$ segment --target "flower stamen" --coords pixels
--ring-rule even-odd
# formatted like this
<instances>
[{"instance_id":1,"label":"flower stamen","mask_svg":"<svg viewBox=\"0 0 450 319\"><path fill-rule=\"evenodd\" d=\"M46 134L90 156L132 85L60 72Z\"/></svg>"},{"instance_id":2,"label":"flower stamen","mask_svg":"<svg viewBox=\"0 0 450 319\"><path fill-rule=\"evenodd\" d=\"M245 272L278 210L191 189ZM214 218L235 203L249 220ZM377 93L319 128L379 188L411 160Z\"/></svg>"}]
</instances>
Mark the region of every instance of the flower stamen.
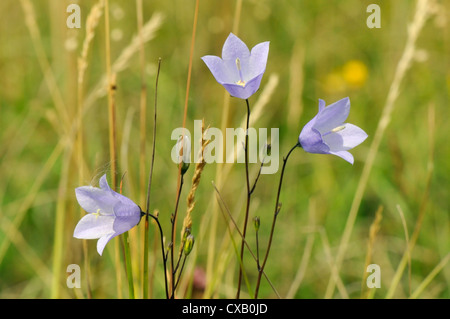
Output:
<instances>
[{"instance_id":1,"label":"flower stamen","mask_svg":"<svg viewBox=\"0 0 450 319\"><path fill-rule=\"evenodd\" d=\"M341 126L336 127L331 130L328 132L322 135L323 136L329 135L329 134L338 132L344 129L345 129L345 125L341 125Z\"/></svg>"},{"instance_id":2,"label":"flower stamen","mask_svg":"<svg viewBox=\"0 0 450 319\"><path fill-rule=\"evenodd\" d=\"M339 126L331 130L332 133L335 133L340 131L344 129L345 129L345 125L340 125L342 126Z\"/></svg>"},{"instance_id":3,"label":"flower stamen","mask_svg":"<svg viewBox=\"0 0 450 319\"><path fill-rule=\"evenodd\" d=\"M240 80L237 82L235 83L243 87L245 87L246 82L243 79L242 71L241 66L240 59L238 58L237 57L235 61L239 74Z\"/></svg>"},{"instance_id":4,"label":"flower stamen","mask_svg":"<svg viewBox=\"0 0 450 319\"><path fill-rule=\"evenodd\" d=\"M101 214L101 210L99 209L98 208L96 213L93 213L94 216L95 214L96 220Z\"/></svg>"}]
</instances>

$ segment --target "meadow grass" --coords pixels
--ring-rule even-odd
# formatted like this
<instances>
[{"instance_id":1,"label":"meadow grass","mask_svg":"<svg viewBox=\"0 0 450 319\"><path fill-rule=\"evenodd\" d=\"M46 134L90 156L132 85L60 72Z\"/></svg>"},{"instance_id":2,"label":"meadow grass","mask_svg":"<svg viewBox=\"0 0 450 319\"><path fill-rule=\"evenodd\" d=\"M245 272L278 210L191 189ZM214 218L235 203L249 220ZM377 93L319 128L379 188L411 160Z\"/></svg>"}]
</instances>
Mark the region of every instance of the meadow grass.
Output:
<instances>
[{"instance_id":1,"label":"meadow grass","mask_svg":"<svg viewBox=\"0 0 450 319\"><path fill-rule=\"evenodd\" d=\"M67 2L49 0L0 2L0 197L0 298L166 298L165 279L177 284L176 298L235 298L240 266L244 269L240 297L253 298L258 277L257 260L266 254L280 173L261 175L250 200L247 235L241 240L246 206L245 165L238 163L191 164L180 189L180 167L173 163L170 155L176 141L170 139L173 128L183 127L193 132L194 120L204 119L204 127L246 127L246 102L229 96L213 77L200 58L205 55L221 55L222 45L231 31L251 47L263 41L270 41L269 59L260 90L250 98L250 128L279 128L280 162L296 141L302 128L316 113L319 97L329 104L348 95L352 104L349 121L366 130L370 138L351 151L356 158L353 166L334 156L310 154L298 148L290 155L280 196L281 208L257 297L264 298L450 298L450 242L449 191L448 102L450 84L448 20L449 2L429 0L381 2L381 29L367 28L367 3L356 0L342 1L155 1L80 0L81 29L67 28ZM74 188L85 185L97 185L99 177L105 173L117 190L157 217L164 232L163 246L166 250L173 236L175 259L183 247L183 231L187 224L195 238L195 247L182 265L183 276L170 278L170 262L164 275L158 226L150 217L106 246L103 256L98 255L94 240L73 239L73 229L84 213L76 201ZM67 268L71 264L81 265L81 288L67 288ZM369 264L379 264L381 271L381 288L367 288ZM260 162L248 166L250 182L259 174ZM179 202L173 235L170 222L177 197ZM262 220L257 237L251 222L256 215ZM240 264L240 243L244 249L244 259ZM244 150L237 144L237 154Z\"/></svg>"}]
</instances>

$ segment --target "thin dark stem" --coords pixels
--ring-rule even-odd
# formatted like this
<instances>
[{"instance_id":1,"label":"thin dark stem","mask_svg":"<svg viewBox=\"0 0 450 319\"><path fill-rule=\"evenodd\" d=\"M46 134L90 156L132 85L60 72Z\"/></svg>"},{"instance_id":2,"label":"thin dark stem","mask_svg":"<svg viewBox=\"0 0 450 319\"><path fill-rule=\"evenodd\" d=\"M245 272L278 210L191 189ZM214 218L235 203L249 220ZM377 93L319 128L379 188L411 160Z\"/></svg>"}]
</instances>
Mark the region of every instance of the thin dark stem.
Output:
<instances>
[{"instance_id":1,"label":"thin dark stem","mask_svg":"<svg viewBox=\"0 0 450 319\"><path fill-rule=\"evenodd\" d=\"M147 197L146 209L147 213L149 211L150 199L151 188L153 171L154 162L155 154L156 132L157 114L157 97L158 83L160 70L161 62L161 58L159 58L158 63L158 67L156 77L155 91L154 110L153 136L152 149L152 155L150 171L148 184ZM145 218L148 220L148 213Z\"/></svg>"},{"instance_id":2,"label":"thin dark stem","mask_svg":"<svg viewBox=\"0 0 450 319\"><path fill-rule=\"evenodd\" d=\"M229 209L223 199L217 187L214 182L212 182L213 186L222 205L220 208L223 206L233 224L241 238L243 238L240 230ZM263 274L277 296L281 299L281 297L268 277L264 271L263 270ZM257 257L254 254L251 248L245 239L243 239L247 249L255 261L257 261ZM220 209L222 213L225 220L226 220L225 212L221 209ZM227 223L227 227L229 227L228 225Z\"/></svg>"},{"instance_id":3,"label":"thin dark stem","mask_svg":"<svg viewBox=\"0 0 450 319\"><path fill-rule=\"evenodd\" d=\"M185 250L181 249L179 254L178 257L177 263L174 270L174 276L177 271L180 264L181 259L183 255L183 251ZM181 247L184 247L185 242L184 240L181 244Z\"/></svg>"},{"instance_id":4,"label":"thin dark stem","mask_svg":"<svg viewBox=\"0 0 450 319\"><path fill-rule=\"evenodd\" d=\"M283 164L279 183L274 212L273 220L271 230L268 244L265 256L262 264L259 270L257 282L255 292L255 299L257 299L262 275L265 266L267 261L271 246L273 238L274 231L277 218L280 210L279 201L284 173L287 161L290 155L294 149L300 146L298 142L288 153L283 159Z\"/></svg>"},{"instance_id":5,"label":"thin dark stem","mask_svg":"<svg viewBox=\"0 0 450 319\"><path fill-rule=\"evenodd\" d=\"M256 260L258 271L259 271L261 267L260 266L259 246L259 229L256 229L255 235L256 237Z\"/></svg>"},{"instance_id":6,"label":"thin dark stem","mask_svg":"<svg viewBox=\"0 0 450 319\"><path fill-rule=\"evenodd\" d=\"M244 243L247 228L249 212L250 202L252 192L251 192L249 179L248 156L248 134L250 115L250 108L248 99L246 99L247 113L246 130L244 150L245 154L245 165L246 177L247 195L247 199L243 230L240 254L240 261L239 274L237 292L236 298L239 299L240 295L243 267Z\"/></svg>"},{"instance_id":7,"label":"thin dark stem","mask_svg":"<svg viewBox=\"0 0 450 319\"><path fill-rule=\"evenodd\" d=\"M250 194L253 194L254 191L257 183L261 174L262 168L264 164L264 159L261 164L260 168L256 177L253 185L250 191Z\"/></svg>"},{"instance_id":8,"label":"thin dark stem","mask_svg":"<svg viewBox=\"0 0 450 319\"><path fill-rule=\"evenodd\" d=\"M185 262L187 257L185 254L184 256L181 268L179 273L178 278L175 284L175 289L176 289L180 280L182 273L182 272L184 268ZM177 267L178 269L178 264Z\"/></svg>"},{"instance_id":9,"label":"thin dark stem","mask_svg":"<svg viewBox=\"0 0 450 319\"><path fill-rule=\"evenodd\" d=\"M157 114L157 94L161 62L161 58L159 58L158 63L158 67L156 77L155 89L154 112L153 132L152 153L150 170L147 193L146 212L149 212L151 190L153 171L155 155L156 134ZM148 296L148 245L149 229L148 214L146 214L145 219L144 242L144 263L143 294L145 300Z\"/></svg>"},{"instance_id":10,"label":"thin dark stem","mask_svg":"<svg viewBox=\"0 0 450 319\"><path fill-rule=\"evenodd\" d=\"M164 269L165 287L166 299L169 299L168 283L167 272L167 265L166 267L167 261L167 257L165 254L164 244L164 240L163 231L159 221L158 217L151 214L147 212L146 214L145 212L146 218L150 217L154 219L156 222L158 226L160 234L161 248Z\"/></svg>"},{"instance_id":11,"label":"thin dark stem","mask_svg":"<svg viewBox=\"0 0 450 319\"><path fill-rule=\"evenodd\" d=\"M175 277L174 270L174 250L175 242L174 244L175 238L175 228L178 209L180 197L184 181L184 176L182 173L178 192L174 214L173 214L171 222L172 223L171 236L171 247L170 251L171 261L171 283L172 291L171 289L172 296L171 294L171 299L174 299L175 295L175 280L174 275ZM182 165L182 163L179 164Z\"/></svg>"}]
</instances>

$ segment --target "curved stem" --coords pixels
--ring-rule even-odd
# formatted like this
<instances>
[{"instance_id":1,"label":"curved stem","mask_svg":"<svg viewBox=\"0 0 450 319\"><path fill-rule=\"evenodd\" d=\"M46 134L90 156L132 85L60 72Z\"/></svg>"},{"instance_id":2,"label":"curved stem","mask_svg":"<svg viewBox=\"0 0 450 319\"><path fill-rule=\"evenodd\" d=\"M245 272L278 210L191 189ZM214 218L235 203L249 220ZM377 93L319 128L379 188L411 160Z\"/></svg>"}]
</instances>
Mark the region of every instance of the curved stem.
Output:
<instances>
[{"instance_id":1,"label":"curved stem","mask_svg":"<svg viewBox=\"0 0 450 319\"><path fill-rule=\"evenodd\" d=\"M152 180L155 156L156 133L157 115L157 97L158 85L161 63L161 58L159 58L158 63L158 67L156 77L155 91L154 110L153 134L152 147L152 151L150 171L148 183L147 194L146 209L147 213L149 211ZM148 269L148 243L149 231L148 214L146 214L145 219L144 240L143 275L143 298L147 299L149 294L148 291L149 280Z\"/></svg>"},{"instance_id":2,"label":"curved stem","mask_svg":"<svg viewBox=\"0 0 450 319\"><path fill-rule=\"evenodd\" d=\"M180 280L182 274L183 268L184 270L185 262L187 257L188 256L184 255L182 265L179 273L178 278L175 284L175 289L176 289ZM179 261L177 267L177 269L179 265Z\"/></svg>"},{"instance_id":3,"label":"curved stem","mask_svg":"<svg viewBox=\"0 0 450 319\"><path fill-rule=\"evenodd\" d=\"M184 175L182 174L176 202L174 214L173 213L172 220L171 241L171 247L170 251L171 261L171 293L171 299L174 299L175 295L175 281L174 260L175 232L175 228L179 202L180 197L184 181Z\"/></svg>"},{"instance_id":4,"label":"curved stem","mask_svg":"<svg viewBox=\"0 0 450 319\"><path fill-rule=\"evenodd\" d=\"M242 272L244 271L243 266L243 260L245 241L246 232L247 228L250 203L252 191L250 188L249 176L248 161L248 134L250 115L250 108L248 99L246 99L247 113L246 130L244 150L245 154L245 166L246 176L247 198L246 209L244 221L244 225L242 235L243 236L241 244L240 257L240 263L237 293L236 298L239 299L242 279Z\"/></svg>"},{"instance_id":5,"label":"curved stem","mask_svg":"<svg viewBox=\"0 0 450 319\"><path fill-rule=\"evenodd\" d=\"M262 169L264 165L264 158L260 166L260 168L257 175L255 179L252 187L250 191L250 194L254 194L253 193L256 187L256 185L260 177Z\"/></svg>"},{"instance_id":6,"label":"curved stem","mask_svg":"<svg viewBox=\"0 0 450 319\"><path fill-rule=\"evenodd\" d=\"M155 220L158 226L160 234L161 248L162 255L164 268L165 288L166 295L166 299L169 299L168 285L167 270L166 263L167 259L164 252L164 244L163 231L159 221L158 217L151 214L147 212L148 213L144 213L147 217L149 216Z\"/></svg>"},{"instance_id":7,"label":"curved stem","mask_svg":"<svg viewBox=\"0 0 450 319\"><path fill-rule=\"evenodd\" d=\"M287 161L290 155L294 149L300 146L298 142L288 153L283 159L283 164L279 183L274 213L272 225L268 244L265 256L262 264L259 270L257 282L255 292L255 299L257 299L261 280L264 268L266 264L272 243L275 226L278 214L281 208L279 205L279 201L284 173Z\"/></svg>"}]
</instances>

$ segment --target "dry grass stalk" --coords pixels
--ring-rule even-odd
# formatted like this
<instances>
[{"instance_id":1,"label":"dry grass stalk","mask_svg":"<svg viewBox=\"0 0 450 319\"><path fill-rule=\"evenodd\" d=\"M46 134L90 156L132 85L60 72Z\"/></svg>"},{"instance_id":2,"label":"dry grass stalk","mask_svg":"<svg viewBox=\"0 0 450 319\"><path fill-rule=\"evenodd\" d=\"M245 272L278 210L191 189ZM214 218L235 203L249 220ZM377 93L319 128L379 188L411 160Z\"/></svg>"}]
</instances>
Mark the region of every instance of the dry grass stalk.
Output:
<instances>
[{"instance_id":1,"label":"dry grass stalk","mask_svg":"<svg viewBox=\"0 0 450 319\"><path fill-rule=\"evenodd\" d=\"M129 62L136 52L140 51L141 41L145 43L153 39L156 35L156 33L160 27L164 18L163 14L159 13L155 13L145 25L143 26L142 31L135 35L129 45L123 50L119 56L111 66L111 72L118 74L127 67ZM85 110L92 106L97 99L103 97L107 92L107 77L104 75L86 99L84 107Z\"/></svg>"},{"instance_id":2,"label":"dry grass stalk","mask_svg":"<svg viewBox=\"0 0 450 319\"><path fill-rule=\"evenodd\" d=\"M185 218L183 222L182 235L183 235L186 228L191 228L192 224L191 214L194 208L195 204L195 194L197 189L200 182L202 172L206 164L203 154L206 147L210 142L212 140L206 140L204 137L209 127L205 129L204 125L204 121L202 121L202 133L201 144L202 146L199 155L199 159L196 164L195 169L192 180L192 185L189 193L187 199L187 209Z\"/></svg>"},{"instance_id":3,"label":"dry grass stalk","mask_svg":"<svg viewBox=\"0 0 450 319\"><path fill-rule=\"evenodd\" d=\"M369 238L368 242L365 262L361 293L361 298L367 298L369 290L364 291L364 288L366 284L366 281L368 274L366 271L367 267L371 262L372 258L373 247L374 247L376 237L380 228L380 226L382 218L383 206L380 206L377 210L375 216L375 218L369 229Z\"/></svg>"},{"instance_id":4,"label":"dry grass stalk","mask_svg":"<svg viewBox=\"0 0 450 319\"><path fill-rule=\"evenodd\" d=\"M83 44L79 59L78 60L78 81L79 85L83 82L84 78L84 74L87 67L87 58L89 47L95 35L95 30L103 13L104 0L100 0L99 2L92 7L90 11L86 20L86 35Z\"/></svg>"}]
</instances>

